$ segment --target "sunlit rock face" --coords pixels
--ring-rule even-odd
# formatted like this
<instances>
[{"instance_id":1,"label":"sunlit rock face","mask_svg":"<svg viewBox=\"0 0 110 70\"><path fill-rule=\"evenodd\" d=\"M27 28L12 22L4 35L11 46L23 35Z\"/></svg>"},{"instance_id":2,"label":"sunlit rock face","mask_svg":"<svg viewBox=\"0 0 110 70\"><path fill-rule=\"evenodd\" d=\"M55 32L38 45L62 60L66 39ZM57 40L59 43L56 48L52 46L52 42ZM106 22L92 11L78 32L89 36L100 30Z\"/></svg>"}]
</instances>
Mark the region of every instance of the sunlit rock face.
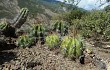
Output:
<instances>
[{"instance_id":1,"label":"sunlit rock face","mask_svg":"<svg viewBox=\"0 0 110 70\"><path fill-rule=\"evenodd\" d=\"M16 15L17 13L18 15L19 9L17 0L0 0L0 19L3 18L8 18L13 19Z\"/></svg>"}]
</instances>

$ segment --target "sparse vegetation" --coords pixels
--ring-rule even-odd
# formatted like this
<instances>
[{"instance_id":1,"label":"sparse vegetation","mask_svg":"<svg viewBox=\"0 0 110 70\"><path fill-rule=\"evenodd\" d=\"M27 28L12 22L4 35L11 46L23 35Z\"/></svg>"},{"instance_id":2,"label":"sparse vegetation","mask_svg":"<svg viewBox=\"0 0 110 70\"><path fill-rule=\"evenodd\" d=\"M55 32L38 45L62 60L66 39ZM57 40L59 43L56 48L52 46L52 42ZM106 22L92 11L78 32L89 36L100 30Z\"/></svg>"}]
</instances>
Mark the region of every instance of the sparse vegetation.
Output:
<instances>
[{"instance_id":1,"label":"sparse vegetation","mask_svg":"<svg viewBox=\"0 0 110 70\"><path fill-rule=\"evenodd\" d=\"M1 54L2 52L3 54L4 50L9 52L11 51L15 53L17 53L15 59L14 57L8 61L0 62L0 67L1 69L1 64L11 64L11 63L15 65L12 66L8 66L10 70L13 66L17 68L13 70L21 69L19 70L25 70L29 69L32 70L37 68L38 70L44 69L39 67L43 67L48 70L63 70L67 69L68 70L73 70L75 66L76 68L79 67L79 70L82 70L82 68L86 69L86 65L89 69L97 70L98 68L99 70L106 69L106 64L105 59L109 58L110 45L109 47L110 35L110 17L109 6L105 7L105 9L101 10L93 10L89 11L76 7L78 6L70 5L65 3L66 1L60 4L58 1L50 1L53 2L54 6L50 6L53 4L48 5L50 0L45 1L45 0L39 1L41 0L28 0L30 1L23 0L19 0L18 2L20 7L26 7L21 9L19 13L15 19L11 21L7 20L0 21L0 60L1 58ZM45 13L45 8L47 8L58 14L59 14L59 16L54 16L53 18L55 17L55 21L54 19L47 23L41 19L35 17L37 17L39 13L42 14L47 14L48 16L47 17L51 18L47 13ZM59 7L59 6L64 8L69 7L65 10L60 8L61 12L60 15L58 10L57 12L54 8ZM2 54L4 58L8 57L11 58L10 55L6 56L7 53L4 54L6 55ZM81 66L83 65L80 66L79 62L85 65ZM9 47L13 47L13 46L17 48L15 49ZM74 2L75 1L71 0L70 2ZM39 3L40 4L36 5L38 1ZM22 65L17 67L16 66L18 65ZM66 69L61 68L62 66ZM70 7L72 7L70 10L69 6ZM32 17L32 13L34 17ZM104 57L104 61L102 60ZM104 43L108 42L107 43L107 44ZM7 67L7 66L8 65L4 66ZM18 34L17 32L18 29ZM23 32L21 31L24 30Z\"/></svg>"}]
</instances>

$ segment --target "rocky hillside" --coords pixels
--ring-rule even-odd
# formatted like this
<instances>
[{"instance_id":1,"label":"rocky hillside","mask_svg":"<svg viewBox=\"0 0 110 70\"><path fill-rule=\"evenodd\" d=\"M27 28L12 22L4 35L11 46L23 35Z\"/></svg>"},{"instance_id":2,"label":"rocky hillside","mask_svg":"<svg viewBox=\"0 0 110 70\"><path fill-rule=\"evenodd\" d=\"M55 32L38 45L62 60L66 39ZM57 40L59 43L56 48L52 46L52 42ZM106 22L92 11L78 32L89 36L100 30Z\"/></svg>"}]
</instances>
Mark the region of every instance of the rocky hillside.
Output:
<instances>
[{"instance_id":1,"label":"rocky hillside","mask_svg":"<svg viewBox=\"0 0 110 70\"><path fill-rule=\"evenodd\" d=\"M30 17L32 17L36 18L36 16L42 18L40 19L45 19L43 20L47 19L51 19L52 17L53 16L58 15L59 11L60 11L60 12L64 10L62 9L61 8L61 2L54 0L0 0L0 19L3 18L7 18L12 19L16 16L20 9L20 8L27 7L29 9L30 13L30 15L29 13Z\"/></svg>"},{"instance_id":2,"label":"rocky hillside","mask_svg":"<svg viewBox=\"0 0 110 70\"><path fill-rule=\"evenodd\" d=\"M41 18L46 19L48 16L49 20L52 16L57 15L56 12L57 14L57 10L59 6L59 2L57 1L50 1L50 2L47 0L0 0L0 19L3 18L7 18L12 19L16 16L19 11L19 9L23 7L27 7L30 11L30 16L35 17L37 16Z\"/></svg>"},{"instance_id":3,"label":"rocky hillside","mask_svg":"<svg viewBox=\"0 0 110 70\"><path fill-rule=\"evenodd\" d=\"M13 18L19 11L18 3L17 0L0 0L0 18Z\"/></svg>"}]
</instances>

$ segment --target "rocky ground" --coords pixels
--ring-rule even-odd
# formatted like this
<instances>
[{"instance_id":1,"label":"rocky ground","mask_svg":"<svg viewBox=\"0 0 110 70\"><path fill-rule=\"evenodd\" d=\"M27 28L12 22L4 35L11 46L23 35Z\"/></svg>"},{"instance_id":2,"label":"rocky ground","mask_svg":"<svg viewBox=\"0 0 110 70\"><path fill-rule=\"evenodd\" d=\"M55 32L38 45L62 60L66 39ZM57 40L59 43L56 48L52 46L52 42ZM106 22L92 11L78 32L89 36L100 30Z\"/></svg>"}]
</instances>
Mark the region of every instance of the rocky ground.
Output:
<instances>
[{"instance_id":1,"label":"rocky ground","mask_svg":"<svg viewBox=\"0 0 110 70\"><path fill-rule=\"evenodd\" d=\"M107 66L107 63L106 66L104 66L103 62L100 61L102 58L104 62L105 61L109 58L110 58L110 50L106 50L109 52L102 51L105 49L100 49L97 47L93 47L95 53L94 54L99 58L101 58L95 61L95 56L93 59L88 55L86 55L85 62L85 64L83 65L80 64L78 60L74 61L68 58L64 58L62 54L59 51L59 49L53 50L50 51L47 47L42 46L35 44L38 46L34 46L31 48L27 48L23 49L21 48L17 48L9 50L5 50L0 52L0 70L105 70L107 69L103 67L108 67Z\"/></svg>"}]
</instances>

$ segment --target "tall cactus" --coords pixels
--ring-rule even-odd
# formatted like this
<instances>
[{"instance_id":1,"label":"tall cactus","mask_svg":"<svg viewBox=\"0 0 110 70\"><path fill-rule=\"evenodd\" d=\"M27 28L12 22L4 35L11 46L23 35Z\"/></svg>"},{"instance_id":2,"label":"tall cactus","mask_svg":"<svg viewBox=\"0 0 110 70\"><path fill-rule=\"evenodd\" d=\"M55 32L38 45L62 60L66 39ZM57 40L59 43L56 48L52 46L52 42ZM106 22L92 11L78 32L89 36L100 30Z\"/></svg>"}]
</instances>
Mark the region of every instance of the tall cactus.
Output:
<instances>
[{"instance_id":1,"label":"tall cactus","mask_svg":"<svg viewBox=\"0 0 110 70\"><path fill-rule=\"evenodd\" d=\"M33 36L37 38L37 42L39 39L43 45L44 43L45 31L45 29L43 25L41 24L39 24L35 25L35 23L32 27L32 28L29 34L31 35L29 36Z\"/></svg>"},{"instance_id":2,"label":"tall cactus","mask_svg":"<svg viewBox=\"0 0 110 70\"><path fill-rule=\"evenodd\" d=\"M18 16L14 19L12 23L14 25L12 25L5 20L4 19L1 23L0 21L0 36L2 36L7 37L3 39L0 39L0 50L3 50L3 47L7 47L6 43L7 44L12 44L14 41L11 39L17 37L16 34L16 28L20 28L24 23L24 21L25 23L28 15L28 11L29 12L27 8L22 8ZM31 40L26 38L27 41L26 42L27 43L28 40L30 45L31 41L30 43ZM24 36L23 39L25 41ZM1 38L3 37L0 37ZM3 42L2 43L2 41L3 41ZM24 42L23 41L23 43L24 43Z\"/></svg>"},{"instance_id":3,"label":"tall cactus","mask_svg":"<svg viewBox=\"0 0 110 70\"><path fill-rule=\"evenodd\" d=\"M61 34L63 36L68 33L68 27L65 23L64 21L56 21L54 25L54 30Z\"/></svg>"},{"instance_id":4,"label":"tall cactus","mask_svg":"<svg viewBox=\"0 0 110 70\"><path fill-rule=\"evenodd\" d=\"M27 18L29 10L26 8L22 8L20 12L17 17L13 20L13 23L15 28L19 28L23 25Z\"/></svg>"},{"instance_id":5,"label":"tall cactus","mask_svg":"<svg viewBox=\"0 0 110 70\"><path fill-rule=\"evenodd\" d=\"M27 18L28 14L28 9L26 8L22 8L19 15L15 18L13 24L15 25L12 25L6 22L6 20L4 20L4 21L0 23L0 33L6 36L7 37L14 37L15 35L16 28L19 28L23 25Z\"/></svg>"}]
</instances>

